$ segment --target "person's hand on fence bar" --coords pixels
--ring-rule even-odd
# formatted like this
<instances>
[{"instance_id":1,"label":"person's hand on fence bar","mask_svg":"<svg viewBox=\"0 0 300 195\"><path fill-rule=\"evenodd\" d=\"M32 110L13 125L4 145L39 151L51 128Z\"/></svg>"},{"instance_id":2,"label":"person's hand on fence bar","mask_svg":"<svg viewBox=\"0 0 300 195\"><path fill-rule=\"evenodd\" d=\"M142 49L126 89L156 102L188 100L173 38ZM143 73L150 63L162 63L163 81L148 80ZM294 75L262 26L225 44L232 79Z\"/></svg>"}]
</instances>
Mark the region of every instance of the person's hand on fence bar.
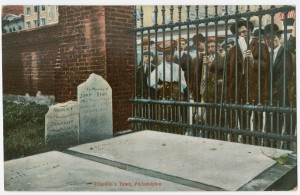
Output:
<instances>
[{"instance_id":1,"label":"person's hand on fence bar","mask_svg":"<svg viewBox=\"0 0 300 195\"><path fill-rule=\"evenodd\" d=\"M254 60L253 55L251 50L246 50L245 53L245 57L249 59L249 63L253 68L254 62Z\"/></svg>"},{"instance_id":2,"label":"person's hand on fence bar","mask_svg":"<svg viewBox=\"0 0 300 195\"><path fill-rule=\"evenodd\" d=\"M218 82L219 87L223 82L223 79L219 79Z\"/></svg>"},{"instance_id":3,"label":"person's hand on fence bar","mask_svg":"<svg viewBox=\"0 0 300 195\"><path fill-rule=\"evenodd\" d=\"M208 56L203 56L203 63L206 64L207 62L209 69L212 65L212 64Z\"/></svg>"}]
</instances>

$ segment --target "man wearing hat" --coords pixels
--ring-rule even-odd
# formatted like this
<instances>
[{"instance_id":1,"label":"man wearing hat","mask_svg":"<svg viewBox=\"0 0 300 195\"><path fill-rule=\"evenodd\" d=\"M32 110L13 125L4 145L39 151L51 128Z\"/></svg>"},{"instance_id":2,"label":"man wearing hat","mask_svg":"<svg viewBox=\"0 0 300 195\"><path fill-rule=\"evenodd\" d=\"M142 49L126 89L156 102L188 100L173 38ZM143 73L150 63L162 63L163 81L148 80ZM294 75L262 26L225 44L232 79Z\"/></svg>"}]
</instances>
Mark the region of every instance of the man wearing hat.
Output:
<instances>
[{"instance_id":1,"label":"man wearing hat","mask_svg":"<svg viewBox=\"0 0 300 195\"><path fill-rule=\"evenodd\" d=\"M264 33L264 29L260 28L259 28L253 31L252 41L251 39L250 43L253 41L259 41L259 34L260 32L261 36L262 37ZM261 38L261 42L264 43L264 42L263 38Z\"/></svg>"},{"instance_id":2,"label":"man wearing hat","mask_svg":"<svg viewBox=\"0 0 300 195\"><path fill-rule=\"evenodd\" d=\"M156 66L153 62L154 53L150 51L144 51L143 54L143 58L139 65L137 69L137 91L139 96L144 98L148 98L148 88L147 81L150 77L149 76ZM150 97L153 98L153 91L154 91L151 87L150 92Z\"/></svg>"},{"instance_id":3,"label":"man wearing hat","mask_svg":"<svg viewBox=\"0 0 300 195\"><path fill-rule=\"evenodd\" d=\"M173 62L177 63L175 64L181 65L181 67L184 72L185 78L188 78L187 72L188 66L191 73L192 60L192 59L191 55L187 53L187 40L184 38L182 38L177 40L178 46L177 52L176 54L173 58ZM190 76L192 74L190 73L189 73ZM181 55L179 58L179 54ZM187 92L186 93L187 95Z\"/></svg>"},{"instance_id":4,"label":"man wearing hat","mask_svg":"<svg viewBox=\"0 0 300 195\"><path fill-rule=\"evenodd\" d=\"M148 85L156 90L158 90L158 94L160 98L164 99L168 98L174 100L179 100L179 94L181 94L181 100L185 100L183 98L184 91L187 86L183 70L180 67L180 66L172 61L175 49L177 45L177 41L173 40L173 41L168 40L164 42L159 42L157 45L157 50L163 53L164 59L160 65L152 71ZM175 106L172 109L172 114L170 111L167 119L175 121L180 120L181 116L178 116L178 112ZM159 111L160 119L166 118L166 116L162 116L163 112Z\"/></svg>"},{"instance_id":5,"label":"man wearing hat","mask_svg":"<svg viewBox=\"0 0 300 195\"><path fill-rule=\"evenodd\" d=\"M208 55L204 55L203 58L203 62L204 68L201 70L205 70L202 73L202 79L205 83L205 85L201 85L200 91L202 92L202 99L207 103L215 103L215 95L217 100L216 104L217 103L220 103L221 97L221 92L223 80L224 54L221 54L218 48L215 52L217 46L216 43L217 39L214 37L209 37L207 41L207 45ZM220 120L219 122L219 111L220 110L216 109L217 115L216 121L215 118L215 109L207 109L206 112L207 119L208 125L211 120L212 122L213 123L209 125L212 125L218 127L220 121L222 127L224 124L224 114L222 114L221 122ZM210 138L214 138L214 133L209 133ZM217 94L215 94L215 83L217 83ZM221 137L219 139L223 140L224 138L223 133L220 133ZM217 81L215 76L216 72L215 72L217 69ZM206 68L208 68L208 76L206 73Z\"/></svg>"},{"instance_id":6,"label":"man wearing hat","mask_svg":"<svg viewBox=\"0 0 300 195\"><path fill-rule=\"evenodd\" d=\"M173 58L173 62L181 66L181 67L184 72L185 79L188 79L189 77L189 87L187 87L184 91L184 99L187 99L188 96L191 96L191 87L190 89L192 78L191 80L192 64L192 58L190 54L187 50L188 50L187 40L185 38L181 38L177 40L178 44L176 55ZM185 107L182 111L186 114L182 114L185 116L184 121L185 122L187 122L188 118L187 120L188 114L187 116L188 111ZM189 68L189 72L188 74L188 70Z\"/></svg>"},{"instance_id":7,"label":"man wearing hat","mask_svg":"<svg viewBox=\"0 0 300 195\"><path fill-rule=\"evenodd\" d=\"M288 90L286 86L284 92L284 76L286 77L286 83L287 85L292 74L292 63L293 65L291 54L288 52L286 52L286 64L285 71L287 75L283 75L284 71L284 48L280 42L283 31L278 29L280 28L275 24L273 24L273 40L271 36L272 26L271 24L267 24L264 29L265 30L264 37L265 41L269 48L269 52L272 53L273 51L272 68L272 94L270 94L270 90L268 90L268 101L270 96L274 97L273 98L273 105L277 105L278 101L281 108L283 105L283 95L285 92L285 106L289 106ZM286 129L286 133L289 134L290 132L290 118L287 113L286 122L287 120ZM280 133L283 126L283 117L280 113L279 125ZM273 130L277 132L277 123L276 117L274 117L273 124ZM268 118L266 126L267 132L270 132L270 121ZM270 79L268 79L268 89L270 89ZM270 78L270 74L266 76ZM272 41L273 43L273 49L272 46ZM277 147L279 143L278 140ZM276 146L276 143L273 144Z\"/></svg>"},{"instance_id":8,"label":"man wearing hat","mask_svg":"<svg viewBox=\"0 0 300 195\"><path fill-rule=\"evenodd\" d=\"M229 49L233 47L235 43L234 39L232 38L227 38L227 47L226 44L226 40L225 40L219 45L225 50L223 51L227 50L228 53Z\"/></svg>"},{"instance_id":9,"label":"man wearing hat","mask_svg":"<svg viewBox=\"0 0 300 195\"><path fill-rule=\"evenodd\" d=\"M156 57L155 52L155 48L153 48L154 41L153 41L151 37L149 39L147 35L145 35L145 38L144 36L142 42L143 48L143 52L146 51L150 50L154 55L153 56L153 64L157 65L161 63L161 60L159 56L157 55Z\"/></svg>"},{"instance_id":10,"label":"man wearing hat","mask_svg":"<svg viewBox=\"0 0 300 195\"><path fill-rule=\"evenodd\" d=\"M228 53L227 63L228 65L227 71L228 85L228 97L227 102L233 101L234 103L238 104L242 103L245 104L254 102L256 106L258 103L258 71L260 67L260 95L261 93L260 102L264 103L266 99L267 83L266 76L269 72L269 66L270 60L268 48L266 44L261 43L261 50L259 51L259 43L256 41L252 41L249 45L249 49L247 46L247 42L249 41L249 37L247 37L247 30L253 31L253 26L252 22L248 21L248 25L249 29L247 29L247 21L242 19L237 22L237 30L236 27L236 23L233 23L230 28L233 35L238 34L238 40L236 40L236 45L231 48ZM247 117L246 111L243 114L243 119L238 116L240 123L240 129L243 130L250 129L250 120L252 112L251 111ZM253 131L257 131L262 129L262 114L259 118L256 111L255 114L255 122L253 125ZM234 128L238 121L234 121L235 116L233 116L233 124L229 128ZM246 143L246 136L242 136L241 142ZM235 72L236 60L236 56L237 58L237 72ZM237 98L235 92L235 87L237 84ZM254 140L255 146L257 143L257 137ZM229 125L231 125L231 120L229 116ZM248 87L246 80L248 74ZM249 143L251 143L251 138L249 138ZM260 51L260 63L259 60L259 53ZM235 80L236 74L237 76L237 80ZM247 88L248 90L248 97L247 96ZM237 57L236 55L236 49L237 50ZM246 102L247 98L249 102Z\"/></svg>"}]
</instances>

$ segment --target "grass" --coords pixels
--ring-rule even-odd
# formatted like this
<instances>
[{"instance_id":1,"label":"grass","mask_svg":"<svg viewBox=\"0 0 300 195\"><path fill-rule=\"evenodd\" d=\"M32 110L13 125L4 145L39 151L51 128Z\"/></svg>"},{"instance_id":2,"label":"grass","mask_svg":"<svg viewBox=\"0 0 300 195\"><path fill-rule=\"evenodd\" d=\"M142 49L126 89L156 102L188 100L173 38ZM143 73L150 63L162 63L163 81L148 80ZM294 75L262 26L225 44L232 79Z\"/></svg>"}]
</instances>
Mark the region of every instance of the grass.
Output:
<instances>
[{"instance_id":1,"label":"grass","mask_svg":"<svg viewBox=\"0 0 300 195\"><path fill-rule=\"evenodd\" d=\"M51 146L45 145L45 116L49 109L47 105L39 105L34 103L24 104L18 104L11 102L3 101L3 116L4 148L4 161L23 157L54 150L63 151L72 145L67 145Z\"/></svg>"}]
</instances>

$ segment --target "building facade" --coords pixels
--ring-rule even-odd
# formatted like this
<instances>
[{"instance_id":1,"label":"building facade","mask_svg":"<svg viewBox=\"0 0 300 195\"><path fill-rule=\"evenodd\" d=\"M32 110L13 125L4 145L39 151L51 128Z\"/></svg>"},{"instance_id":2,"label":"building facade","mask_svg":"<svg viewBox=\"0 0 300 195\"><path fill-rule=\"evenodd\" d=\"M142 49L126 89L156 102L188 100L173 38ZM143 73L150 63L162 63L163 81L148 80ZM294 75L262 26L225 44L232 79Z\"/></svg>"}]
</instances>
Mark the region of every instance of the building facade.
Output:
<instances>
[{"instance_id":1,"label":"building facade","mask_svg":"<svg viewBox=\"0 0 300 195\"><path fill-rule=\"evenodd\" d=\"M24 8L24 19L25 29L29 29L34 28L40 26L44 26L46 25L58 23L58 6L56 5L25 5Z\"/></svg>"}]
</instances>

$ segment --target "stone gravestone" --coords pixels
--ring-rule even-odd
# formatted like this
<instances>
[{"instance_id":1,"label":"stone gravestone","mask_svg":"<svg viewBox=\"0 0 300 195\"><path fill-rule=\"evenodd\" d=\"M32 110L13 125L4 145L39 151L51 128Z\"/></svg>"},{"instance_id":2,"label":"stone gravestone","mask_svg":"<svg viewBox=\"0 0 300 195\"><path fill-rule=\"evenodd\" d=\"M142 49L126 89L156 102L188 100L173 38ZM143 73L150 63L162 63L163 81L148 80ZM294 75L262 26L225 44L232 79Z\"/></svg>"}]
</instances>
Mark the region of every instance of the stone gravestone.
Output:
<instances>
[{"instance_id":1,"label":"stone gravestone","mask_svg":"<svg viewBox=\"0 0 300 195\"><path fill-rule=\"evenodd\" d=\"M108 83L100 76L92 73L86 82L79 85L77 89L77 95L79 105L80 121L80 130L79 139L81 143L87 142L91 142L105 139L113 137L112 124L112 90Z\"/></svg>"},{"instance_id":2,"label":"stone gravestone","mask_svg":"<svg viewBox=\"0 0 300 195\"><path fill-rule=\"evenodd\" d=\"M78 144L79 138L79 119L78 102L76 101L69 101L69 102L57 104L50 107L45 117L45 143L48 144Z\"/></svg>"}]
</instances>

